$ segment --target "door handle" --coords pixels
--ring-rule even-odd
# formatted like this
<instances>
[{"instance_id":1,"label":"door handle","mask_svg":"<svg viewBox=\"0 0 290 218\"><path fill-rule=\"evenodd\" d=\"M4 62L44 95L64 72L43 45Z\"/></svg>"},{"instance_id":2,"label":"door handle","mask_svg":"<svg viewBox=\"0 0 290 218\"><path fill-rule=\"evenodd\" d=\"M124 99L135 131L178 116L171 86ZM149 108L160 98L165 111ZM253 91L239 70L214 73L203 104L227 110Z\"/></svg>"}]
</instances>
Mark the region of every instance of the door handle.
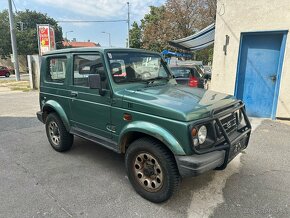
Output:
<instances>
[{"instance_id":1,"label":"door handle","mask_svg":"<svg viewBox=\"0 0 290 218\"><path fill-rule=\"evenodd\" d=\"M270 79L274 82L275 82L277 78L276 79L276 75L272 75L274 76L270 76Z\"/></svg>"},{"instance_id":2,"label":"door handle","mask_svg":"<svg viewBox=\"0 0 290 218\"><path fill-rule=\"evenodd\" d=\"M71 97L77 97L78 96L78 92L76 92L72 91L71 93Z\"/></svg>"}]
</instances>

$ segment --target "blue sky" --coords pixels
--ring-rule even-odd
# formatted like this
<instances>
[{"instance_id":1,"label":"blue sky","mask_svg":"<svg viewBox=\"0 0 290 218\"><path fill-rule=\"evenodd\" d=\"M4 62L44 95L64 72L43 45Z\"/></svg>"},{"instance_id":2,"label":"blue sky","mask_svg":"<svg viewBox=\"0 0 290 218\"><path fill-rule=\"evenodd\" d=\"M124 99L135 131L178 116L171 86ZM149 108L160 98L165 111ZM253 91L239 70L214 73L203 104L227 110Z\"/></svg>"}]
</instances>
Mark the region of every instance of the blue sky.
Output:
<instances>
[{"instance_id":1,"label":"blue sky","mask_svg":"<svg viewBox=\"0 0 290 218\"><path fill-rule=\"evenodd\" d=\"M127 19L127 0L14 0L17 10L22 10L26 9L35 10L39 12L46 13L51 17L57 20L106 20ZM127 35L127 22L119 22L117 23L60 23L60 25L63 29L63 34L68 31L74 31L67 34L69 39L75 38L79 41L85 41L90 40L99 43L103 46L108 46L108 35L102 33L103 31L111 34L111 44L115 47L125 47ZM131 18L131 24L135 21L140 21L149 10L150 5L158 6L164 3L166 0L129 0L130 4ZM0 10L7 9L8 5L7 0L0 0Z\"/></svg>"}]
</instances>

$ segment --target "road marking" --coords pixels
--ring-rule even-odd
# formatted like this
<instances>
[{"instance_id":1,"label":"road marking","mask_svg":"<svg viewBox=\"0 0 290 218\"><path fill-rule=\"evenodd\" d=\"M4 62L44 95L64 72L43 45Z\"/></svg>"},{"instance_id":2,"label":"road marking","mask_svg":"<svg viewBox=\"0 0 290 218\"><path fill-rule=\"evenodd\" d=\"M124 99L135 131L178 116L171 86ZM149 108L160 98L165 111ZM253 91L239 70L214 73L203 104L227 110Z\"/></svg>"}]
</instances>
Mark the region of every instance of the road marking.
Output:
<instances>
[{"instance_id":1,"label":"road marking","mask_svg":"<svg viewBox=\"0 0 290 218\"><path fill-rule=\"evenodd\" d=\"M206 218L213 214L215 208L220 204L224 202L223 191L223 187L224 189L227 179L229 178L234 174L239 172L240 166L240 159L242 154L239 154L227 167L224 171L213 171L213 180L199 189L192 191L192 200L190 206L188 210L188 218ZM252 118L250 121L252 125L252 131L255 131L256 128L261 125L263 119Z\"/></svg>"}]
</instances>

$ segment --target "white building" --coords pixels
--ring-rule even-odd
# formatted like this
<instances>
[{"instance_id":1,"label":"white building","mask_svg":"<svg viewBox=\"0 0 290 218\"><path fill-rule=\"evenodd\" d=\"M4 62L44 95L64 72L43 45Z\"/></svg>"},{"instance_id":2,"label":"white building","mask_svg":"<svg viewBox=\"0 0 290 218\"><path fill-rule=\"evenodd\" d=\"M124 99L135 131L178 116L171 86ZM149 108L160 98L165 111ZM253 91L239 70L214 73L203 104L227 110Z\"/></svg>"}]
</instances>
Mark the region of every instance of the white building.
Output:
<instances>
[{"instance_id":1,"label":"white building","mask_svg":"<svg viewBox=\"0 0 290 218\"><path fill-rule=\"evenodd\" d=\"M245 102L247 111L250 116L274 118L280 117L283 118L290 118L290 41L288 31L290 27L290 0L219 0L217 6L217 14L215 28L215 38L213 64L213 70L211 89L222 92L232 94Z\"/></svg>"}]
</instances>

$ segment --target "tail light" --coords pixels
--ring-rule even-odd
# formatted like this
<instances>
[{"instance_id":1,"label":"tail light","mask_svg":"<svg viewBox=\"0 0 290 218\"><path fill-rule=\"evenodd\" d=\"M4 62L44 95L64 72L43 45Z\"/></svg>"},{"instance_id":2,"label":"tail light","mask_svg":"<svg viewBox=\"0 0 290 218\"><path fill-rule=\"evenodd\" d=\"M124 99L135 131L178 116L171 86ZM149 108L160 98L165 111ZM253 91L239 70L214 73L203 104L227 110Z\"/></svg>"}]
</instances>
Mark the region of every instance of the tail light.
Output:
<instances>
[{"instance_id":1,"label":"tail light","mask_svg":"<svg viewBox=\"0 0 290 218\"><path fill-rule=\"evenodd\" d=\"M188 85L191 87L198 87L198 79L195 77L191 75L190 74Z\"/></svg>"}]
</instances>

